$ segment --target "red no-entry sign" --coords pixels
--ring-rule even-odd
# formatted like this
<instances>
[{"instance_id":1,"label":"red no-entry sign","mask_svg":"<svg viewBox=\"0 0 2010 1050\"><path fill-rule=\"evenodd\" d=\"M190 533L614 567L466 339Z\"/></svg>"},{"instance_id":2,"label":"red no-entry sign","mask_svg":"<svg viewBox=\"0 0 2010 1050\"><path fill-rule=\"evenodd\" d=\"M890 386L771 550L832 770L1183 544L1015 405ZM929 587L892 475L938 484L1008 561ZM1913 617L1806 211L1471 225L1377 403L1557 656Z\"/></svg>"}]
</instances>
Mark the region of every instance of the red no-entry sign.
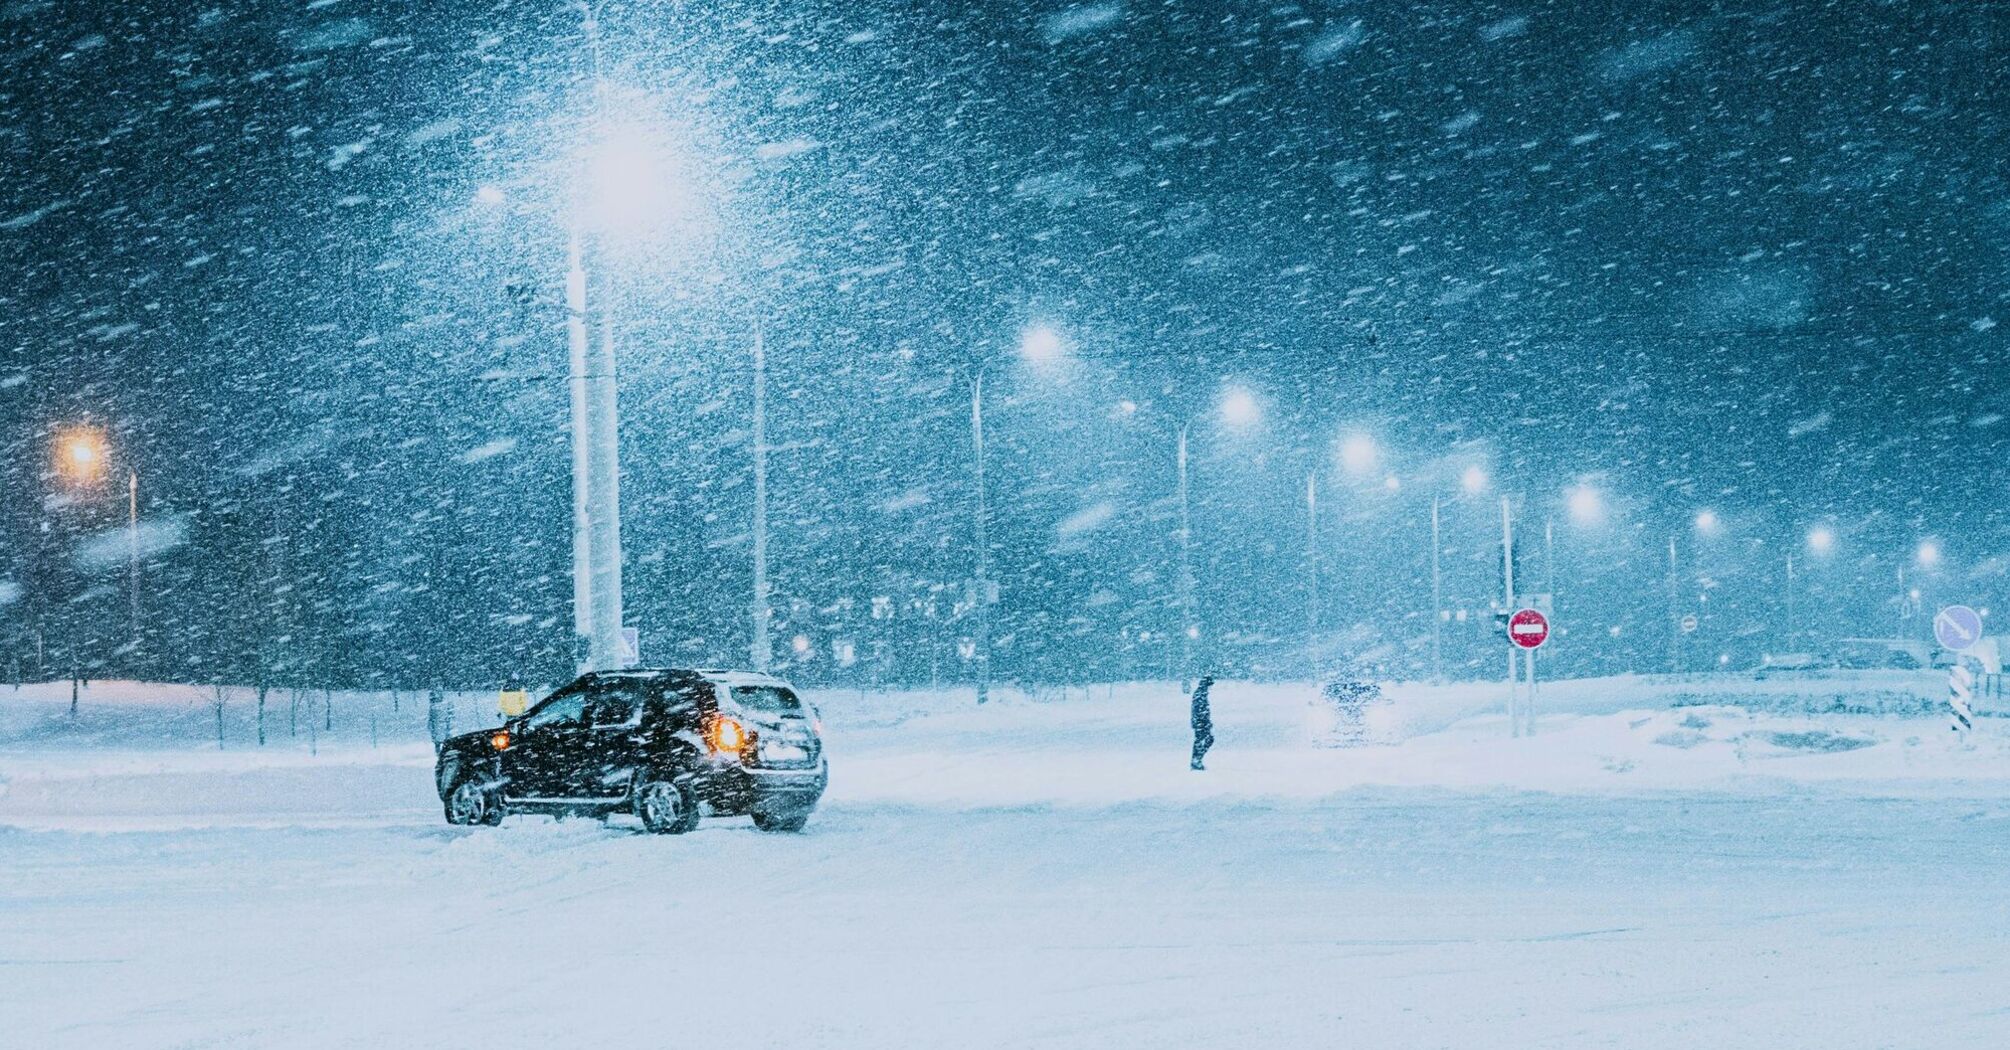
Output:
<instances>
[{"instance_id":1,"label":"red no-entry sign","mask_svg":"<svg viewBox=\"0 0 2010 1050\"><path fill-rule=\"evenodd\" d=\"M1545 644L1550 634L1550 625L1544 613L1532 608L1523 608L1513 613L1509 618L1507 633L1511 642L1518 647L1529 650L1537 649Z\"/></svg>"}]
</instances>

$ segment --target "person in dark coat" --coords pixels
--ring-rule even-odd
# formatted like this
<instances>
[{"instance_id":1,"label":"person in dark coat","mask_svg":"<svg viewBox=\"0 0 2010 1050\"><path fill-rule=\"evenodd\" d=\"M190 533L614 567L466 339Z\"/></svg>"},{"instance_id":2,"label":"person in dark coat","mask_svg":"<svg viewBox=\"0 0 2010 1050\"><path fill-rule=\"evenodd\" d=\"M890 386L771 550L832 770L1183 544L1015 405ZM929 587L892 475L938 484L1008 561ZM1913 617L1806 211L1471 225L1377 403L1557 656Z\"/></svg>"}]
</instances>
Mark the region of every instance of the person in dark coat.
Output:
<instances>
[{"instance_id":1,"label":"person in dark coat","mask_svg":"<svg viewBox=\"0 0 2010 1050\"><path fill-rule=\"evenodd\" d=\"M1191 724L1194 735L1191 763L1191 769L1204 770L1204 757L1214 742L1209 697L1214 680L1212 676L1202 676L1197 683L1191 697Z\"/></svg>"}]
</instances>

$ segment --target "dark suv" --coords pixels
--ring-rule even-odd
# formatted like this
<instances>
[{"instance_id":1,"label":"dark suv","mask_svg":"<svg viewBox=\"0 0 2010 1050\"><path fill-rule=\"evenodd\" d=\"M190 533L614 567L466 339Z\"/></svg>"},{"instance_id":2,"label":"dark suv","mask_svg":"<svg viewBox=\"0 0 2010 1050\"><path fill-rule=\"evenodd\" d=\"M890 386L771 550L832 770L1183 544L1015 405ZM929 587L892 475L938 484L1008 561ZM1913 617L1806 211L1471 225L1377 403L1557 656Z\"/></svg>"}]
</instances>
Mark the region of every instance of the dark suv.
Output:
<instances>
[{"instance_id":1,"label":"dark suv","mask_svg":"<svg viewBox=\"0 0 2010 1050\"><path fill-rule=\"evenodd\" d=\"M455 736L442 744L435 780L450 824L498 824L507 813L601 816L631 811L651 833L682 833L694 829L703 810L716 815L749 815L763 831L800 831L828 783L819 722L813 709L784 681L764 674L697 670L621 670L586 674L499 728Z\"/></svg>"}]
</instances>

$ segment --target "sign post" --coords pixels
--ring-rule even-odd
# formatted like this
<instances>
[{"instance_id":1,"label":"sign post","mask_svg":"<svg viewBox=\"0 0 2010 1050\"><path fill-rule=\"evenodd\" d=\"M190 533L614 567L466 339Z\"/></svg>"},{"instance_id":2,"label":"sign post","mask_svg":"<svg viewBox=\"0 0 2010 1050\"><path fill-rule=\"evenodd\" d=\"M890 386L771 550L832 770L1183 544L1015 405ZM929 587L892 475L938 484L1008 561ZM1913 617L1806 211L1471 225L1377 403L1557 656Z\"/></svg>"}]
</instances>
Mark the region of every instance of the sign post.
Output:
<instances>
[{"instance_id":1,"label":"sign post","mask_svg":"<svg viewBox=\"0 0 2010 1050\"><path fill-rule=\"evenodd\" d=\"M1955 654L1954 662L1949 671L1949 700L1951 715L1951 729L1964 744L1973 728L1974 719L1972 707L1974 676L1965 663L1967 652L1983 641L1983 628L1980 613L1965 605L1953 605L1941 609L1934 618L1933 624L1935 639L1942 647Z\"/></svg>"},{"instance_id":2,"label":"sign post","mask_svg":"<svg viewBox=\"0 0 2010 1050\"><path fill-rule=\"evenodd\" d=\"M1511 614L1507 622L1507 635L1513 647L1524 652L1527 672L1527 695L1525 705L1515 729L1517 735L1534 735L1537 690L1536 651L1545 645L1550 635L1550 624L1547 616L1537 608L1524 607Z\"/></svg>"}]
</instances>

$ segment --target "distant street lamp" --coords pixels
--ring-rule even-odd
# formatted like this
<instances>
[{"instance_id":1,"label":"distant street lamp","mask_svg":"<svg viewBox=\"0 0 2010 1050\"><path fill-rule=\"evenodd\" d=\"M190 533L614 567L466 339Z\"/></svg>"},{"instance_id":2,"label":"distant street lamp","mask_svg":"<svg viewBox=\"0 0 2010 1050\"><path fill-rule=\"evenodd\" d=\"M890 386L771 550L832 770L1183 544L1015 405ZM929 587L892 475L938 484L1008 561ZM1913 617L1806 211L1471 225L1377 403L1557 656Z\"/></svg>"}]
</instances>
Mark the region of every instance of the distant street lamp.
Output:
<instances>
[{"instance_id":1,"label":"distant street lamp","mask_svg":"<svg viewBox=\"0 0 2010 1050\"><path fill-rule=\"evenodd\" d=\"M1581 525L1597 524L1603 521L1606 513L1604 500L1598 490L1587 482L1578 484L1567 491L1566 504L1572 519Z\"/></svg>"},{"instance_id":2,"label":"distant street lamp","mask_svg":"<svg viewBox=\"0 0 2010 1050\"><path fill-rule=\"evenodd\" d=\"M1812 553L1819 555L1825 555L1831 552L1835 547L1837 538L1835 532L1829 526L1817 526L1809 531L1806 540L1807 546Z\"/></svg>"},{"instance_id":3,"label":"distant street lamp","mask_svg":"<svg viewBox=\"0 0 2010 1050\"><path fill-rule=\"evenodd\" d=\"M1931 539L1919 542L1916 551L1916 560L1921 568L1931 569L1937 566L1942 560L1942 551L1938 543Z\"/></svg>"},{"instance_id":4,"label":"distant street lamp","mask_svg":"<svg viewBox=\"0 0 2010 1050\"><path fill-rule=\"evenodd\" d=\"M107 440L102 430L89 426L78 426L63 431L58 436L56 454L56 468L59 475L72 484L86 487L102 478L108 456Z\"/></svg>"},{"instance_id":5,"label":"distant street lamp","mask_svg":"<svg viewBox=\"0 0 2010 1050\"><path fill-rule=\"evenodd\" d=\"M1176 538L1180 555L1175 598L1182 622L1178 632L1181 645L1178 672L1183 692L1190 687L1195 645L1203 635L1197 613L1197 583L1193 560L1192 519L1190 474L1190 437L1192 422L1191 418L1180 421L1174 432L1175 471L1178 518ZM1242 429L1256 425L1262 419L1262 406L1256 395L1245 387L1237 385L1224 389L1214 414L1227 428ZM1316 535L1316 483L1308 479L1307 501L1308 535ZM1119 405L1119 415L1129 418L1136 415L1138 405L1127 399Z\"/></svg>"},{"instance_id":6,"label":"distant street lamp","mask_svg":"<svg viewBox=\"0 0 2010 1050\"><path fill-rule=\"evenodd\" d=\"M1021 357L1031 364L1038 366L1057 364L1063 357L1067 349L1060 334L1052 325L1036 324L1022 332L1019 349Z\"/></svg>"},{"instance_id":7,"label":"distant street lamp","mask_svg":"<svg viewBox=\"0 0 2010 1050\"><path fill-rule=\"evenodd\" d=\"M1340 443L1339 452L1340 463L1346 473L1358 477L1370 474L1375 468L1380 458L1379 446L1372 436L1362 433L1353 433L1344 437Z\"/></svg>"},{"instance_id":8,"label":"distant street lamp","mask_svg":"<svg viewBox=\"0 0 2010 1050\"><path fill-rule=\"evenodd\" d=\"M1442 553L1443 549L1441 520L1443 497L1439 492L1433 491L1430 510L1432 593L1432 672L1434 681L1442 681L1444 677L1442 651L1443 625L1446 618L1443 597ZM1470 465L1460 474L1460 488L1467 497L1477 496L1486 491L1489 481L1487 473L1478 465Z\"/></svg>"},{"instance_id":9,"label":"distant street lamp","mask_svg":"<svg viewBox=\"0 0 2010 1050\"><path fill-rule=\"evenodd\" d=\"M973 456L973 529L976 549L971 599L977 619L977 635L972 655L976 667L978 704L988 703L991 672L991 608L996 602L997 589L990 579L988 500L986 477L986 444L984 418L984 368L980 366L967 372L971 395L970 413ZM1018 348L1021 359L1031 366L1044 367L1060 364L1067 352L1067 345L1057 329L1045 324L1031 327L1022 332Z\"/></svg>"},{"instance_id":10,"label":"distant street lamp","mask_svg":"<svg viewBox=\"0 0 2010 1050\"><path fill-rule=\"evenodd\" d=\"M1236 428L1248 427L1260 421L1262 414L1262 408L1254 393L1242 386L1230 386L1223 392L1219 407L1220 418L1225 425Z\"/></svg>"}]
</instances>

